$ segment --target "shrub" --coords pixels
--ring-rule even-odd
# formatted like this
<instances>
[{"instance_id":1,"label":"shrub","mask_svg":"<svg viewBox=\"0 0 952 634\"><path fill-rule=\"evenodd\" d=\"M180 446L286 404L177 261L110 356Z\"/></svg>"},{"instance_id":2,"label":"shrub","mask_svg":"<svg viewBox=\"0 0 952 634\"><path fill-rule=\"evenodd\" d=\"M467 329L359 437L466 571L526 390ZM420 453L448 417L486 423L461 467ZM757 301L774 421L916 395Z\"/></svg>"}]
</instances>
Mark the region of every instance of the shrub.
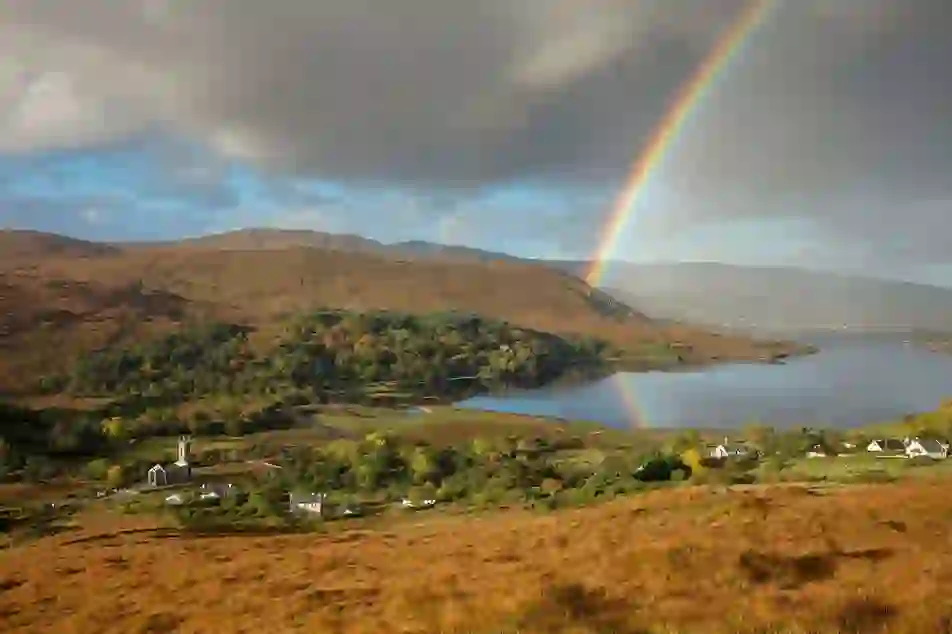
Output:
<instances>
[{"instance_id":1,"label":"shrub","mask_svg":"<svg viewBox=\"0 0 952 634\"><path fill-rule=\"evenodd\" d=\"M95 459L86 464L85 471L86 477L92 480L106 480L110 466L107 460L103 459Z\"/></svg>"}]
</instances>

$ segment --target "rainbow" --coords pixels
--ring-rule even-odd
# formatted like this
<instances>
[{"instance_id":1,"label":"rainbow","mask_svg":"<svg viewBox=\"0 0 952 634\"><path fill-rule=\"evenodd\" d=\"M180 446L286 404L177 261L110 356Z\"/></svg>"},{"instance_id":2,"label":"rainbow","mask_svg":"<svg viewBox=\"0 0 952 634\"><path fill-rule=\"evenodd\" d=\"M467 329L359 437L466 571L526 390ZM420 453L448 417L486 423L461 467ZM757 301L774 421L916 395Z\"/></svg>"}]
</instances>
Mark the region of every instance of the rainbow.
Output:
<instances>
[{"instance_id":1,"label":"rainbow","mask_svg":"<svg viewBox=\"0 0 952 634\"><path fill-rule=\"evenodd\" d=\"M679 90L665 114L654 130L647 144L635 162L621 194L613 206L592 262L585 276L586 281L593 286L600 285L607 264L617 247L617 243L634 211L636 203L665 157L690 114L694 112L732 60L736 58L744 44L764 21L770 11L780 0L753 0L729 27L690 78Z\"/></svg>"}]
</instances>

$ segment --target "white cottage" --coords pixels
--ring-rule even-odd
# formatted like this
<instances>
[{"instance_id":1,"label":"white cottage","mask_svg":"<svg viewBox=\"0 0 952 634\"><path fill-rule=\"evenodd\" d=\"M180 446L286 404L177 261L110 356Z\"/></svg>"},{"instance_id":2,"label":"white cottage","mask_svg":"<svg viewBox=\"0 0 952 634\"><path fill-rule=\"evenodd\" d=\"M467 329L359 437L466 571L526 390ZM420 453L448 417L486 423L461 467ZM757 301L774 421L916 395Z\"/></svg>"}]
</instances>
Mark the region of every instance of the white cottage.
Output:
<instances>
[{"instance_id":1,"label":"white cottage","mask_svg":"<svg viewBox=\"0 0 952 634\"><path fill-rule=\"evenodd\" d=\"M727 443L716 445L710 452L710 457L715 458L722 459L734 457L745 457L751 454L751 450L746 445Z\"/></svg>"},{"instance_id":2,"label":"white cottage","mask_svg":"<svg viewBox=\"0 0 952 634\"><path fill-rule=\"evenodd\" d=\"M906 450L906 442L897 438L886 438L884 439L878 439L871 441L867 447L867 452L876 453L883 455L904 455Z\"/></svg>"},{"instance_id":3,"label":"white cottage","mask_svg":"<svg viewBox=\"0 0 952 634\"><path fill-rule=\"evenodd\" d=\"M322 493L296 493L292 492L289 497L290 503L290 513L300 513L302 512L322 516L324 511L324 506L326 495Z\"/></svg>"},{"instance_id":4,"label":"white cottage","mask_svg":"<svg viewBox=\"0 0 952 634\"><path fill-rule=\"evenodd\" d=\"M148 484L153 487L166 486L168 483L168 474L165 468L160 465L161 464L156 464L149 469L147 476Z\"/></svg>"},{"instance_id":5,"label":"white cottage","mask_svg":"<svg viewBox=\"0 0 952 634\"><path fill-rule=\"evenodd\" d=\"M906 448L906 455L911 458L916 457L927 457L935 459L946 459L948 456L948 447L936 439L921 439L917 438L910 441Z\"/></svg>"}]
</instances>

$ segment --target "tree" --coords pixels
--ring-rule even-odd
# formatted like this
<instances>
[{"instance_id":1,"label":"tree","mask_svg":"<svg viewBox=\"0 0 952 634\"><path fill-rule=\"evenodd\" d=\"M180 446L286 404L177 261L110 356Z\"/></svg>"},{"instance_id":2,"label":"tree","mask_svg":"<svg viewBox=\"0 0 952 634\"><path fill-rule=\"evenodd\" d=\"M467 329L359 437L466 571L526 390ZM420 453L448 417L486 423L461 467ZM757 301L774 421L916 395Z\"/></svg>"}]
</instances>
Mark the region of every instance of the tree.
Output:
<instances>
[{"instance_id":1,"label":"tree","mask_svg":"<svg viewBox=\"0 0 952 634\"><path fill-rule=\"evenodd\" d=\"M694 477L703 478L708 469L704 463L704 459L700 452L696 447L691 447L683 452L680 456L682 462L687 466Z\"/></svg>"},{"instance_id":2,"label":"tree","mask_svg":"<svg viewBox=\"0 0 952 634\"><path fill-rule=\"evenodd\" d=\"M471 450L474 455L481 458L487 458L494 450L494 446L491 440L481 437L476 437L471 442Z\"/></svg>"},{"instance_id":3,"label":"tree","mask_svg":"<svg viewBox=\"0 0 952 634\"><path fill-rule=\"evenodd\" d=\"M753 424L746 427L744 431L745 437L759 449L765 453L772 453L776 451L775 447L776 443L776 433L773 427L760 424Z\"/></svg>"},{"instance_id":4,"label":"tree","mask_svg":"<svg viewBox=\"0 0 952 634\"><path fill-rule=\"evenodd\" d=\"M90 461L86 466L85 471L88 478L92 480L103 480L107 478L110 467L109 462L102 458Z\"/></svg>"},{"instance_id":5,"label":"tree","mask_svg":"<svg viewBox=\"0 0 952 634\"><path fill-rule=\"evenodd\" d=\"M186 424L190 432L194 435L205 435L211 430L212 424L211 416L205 410L200 410L195 412L186 420Z\"/></svg>"},{"instance_id":6,"label":"tree","mask_svg":"<svg viewBox=\"0 0 952 634\"><path fill-rule=\"evenodd\" d=\"M672 450L676 453L681 453L697 447L701 444L701 439L699 431L692 429L679 433L672 443Z\"/></svg>"},{"instance_id":7,"label":"tree","mask_svg":"<svg viewBox=\"0 0 952 634\"><path fill-rule=\"evenodd\" d=\"M125 473L123 467L120 465L113 465L107 469L106 480L109 487L113 488L117 488L123 485L125 481Z\"/></svg>"},{"instance_id":8,"label":"tree","mask_svg":"<svg viewBox=\"0 0 952 634\"><path fill-rule=\"evenodd\" d=\"M410 467L414 483L419 485L428 482L434 482L438 479L439 473L437 457L429 447L416 447L410 461Z\"/></svg>"},{"instance_id":9,"label":"tree","mask_svg":"<svg viewBox=\"0 0 952 634\"><path fill-rule=\"evenodd\" d=\"M242 436L245 432L245 422L240 415L232 415L225 419L225 432L230 436L235 436L233 437Z\"/></svg>"},{"instance_id":10,"label":"tree","mask_svg":"<svg viewBox=\"0 0 952 634\"><path fill-rule=\"evenodd\" d=\"M120 441L127 438L127 425L121 417L112 417L102 421L101 428L104 435L109 439L113 441Z\"/></svg>"},{"instance_id":11,"label":"tree","mask_svg":"<svg viewBox=\"0 0 952 634\"><path fill-rule=\"evenodd\" d=\"M367 491L374 491L381 483L381 471L377 462L371 459L360 462L354 470L357 488Z\"/></svg>"}]
</instances>

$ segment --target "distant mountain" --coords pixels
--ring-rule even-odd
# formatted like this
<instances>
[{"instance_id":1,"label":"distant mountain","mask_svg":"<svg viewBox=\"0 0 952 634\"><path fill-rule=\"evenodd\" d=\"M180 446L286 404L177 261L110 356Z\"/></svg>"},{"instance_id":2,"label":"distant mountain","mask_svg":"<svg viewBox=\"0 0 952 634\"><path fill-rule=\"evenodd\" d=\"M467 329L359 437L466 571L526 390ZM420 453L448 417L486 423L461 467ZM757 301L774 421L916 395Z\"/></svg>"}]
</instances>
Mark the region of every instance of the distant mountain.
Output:
<instances>
[{"instance_id":1,"label":"distant mountain","mask_svg":"<svg viewBox=\"0 0 952 634\"><path fill-rule=\"evenodd\" d=\"M118 248L110 245L82 240L70 237L36 231L1 229L0 234L0 265L9 266L17 263L22 260L28 260L40 257L96 257L118 253Z\"/></svg>"},{"instance_id":2,"label":"distant mountain","mask_svg":"<svg viewBox=\"0 0 952 634\"><path fill-rule=\"evenodd\" d=\"M115 245L127 248L146 248L191 247L205 250L240 251L278 250L292 248L307 247L361 253L383 251L386 247L381 242L351 234L335 234L306 230L293 230L262 228L249 228L182 239L173 241L119 243Z\"/></svg>"},{"instance_id":3,"label":"distant mountain","mask_svg":"<svg viewBox=\"0 0 952 634\"><path fill-rule=\"evenodd\" d=\"M385 243L353 234L336 234L317 231L262 228L250 228L167 242L117 243L124 248L162 247L179 246L225 251L278 250L292 248L315 248L355 253L370 253L395 257L399 259L444 258L483 261L521 261L520 258L505 253L488 251L464 246L448 245L417 240L392 243Z\"/></svg>"},{"instance_id":4,"label":"distant mountain","mask_svg":"<svg viewBox=\"0 0 952 634\"><path fill-rule=\"evenodd\" d=\"M604 285L606 290L652 318L679 320L706 326L718 326L760 333L784 335L841 329L883 332L952 332L952 289L933 286L779 267L749 267L710 263L691 263L639 265L620 263L610 267ZM573 263L553 263L564 270L573 270Z\"/></svg>"},{"instance_id":5,"label":"distant mountain","mask_svg":"<svg viewBox=\"0 0 952 634\"><path fill-rule=\"evenodd\" d=\"M615 262L606 267L606 275L592 299L611 315L628 311L626 304L653 319L780 336L841 329L844 324L855 330L952 332L952 289L781 267L752 267L707 263L637 264ZM432 260L523 263L549 267L576 277L583 277L592 264L586 261L525 259L501 252L415 240L389 244L356 235L299 230L253 228L163 243L134 243L98 244L49 234L10 231L0 232L0 254L62 255L88 257L129 249L183 247L205 251L252 251L308 248L370 255L402 261Z\"/></svg>"}]
</instances>

